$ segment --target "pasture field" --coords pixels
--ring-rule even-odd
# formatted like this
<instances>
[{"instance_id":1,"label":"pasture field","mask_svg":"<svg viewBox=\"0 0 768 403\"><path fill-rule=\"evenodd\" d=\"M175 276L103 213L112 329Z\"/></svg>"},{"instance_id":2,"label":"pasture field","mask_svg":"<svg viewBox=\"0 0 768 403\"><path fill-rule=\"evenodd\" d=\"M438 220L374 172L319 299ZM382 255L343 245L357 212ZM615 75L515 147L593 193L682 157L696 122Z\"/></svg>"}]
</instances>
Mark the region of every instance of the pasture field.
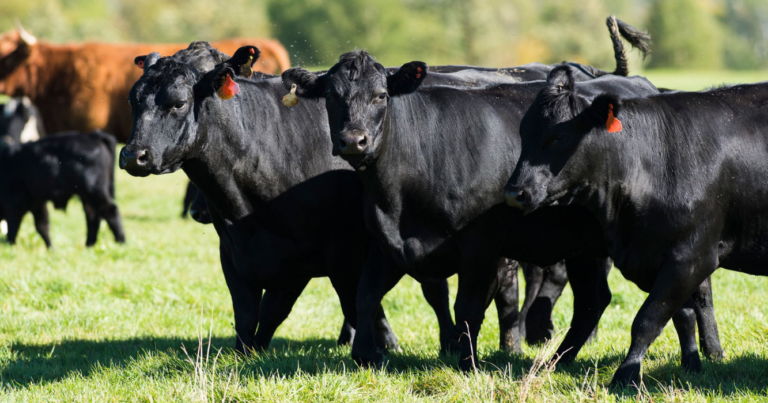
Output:
<instances>
[{"instance_id":1,"label":"pasture field","mask_svg":"<svg viewBox=\"0 0 768 403\"><path fill-rule=\"evenodd\" d=\"M720 270L713 278L714 299L721 338L728 357L720 362L703 361L703 372L689 375L680 369L678 339L671 324L652 346L644 363L644 385L640 389L610 390L606 387L629 346L631 322L645 295L614 270L609 278L614 297L600 324L598 341L585 347L575 364L557 369L536 368L536 357L548 358L552 346L524 346L522 356L498 352L496 309L491 305L478 342L483 366L467 376L455 370L456 357L438 357L437 323L416 282L406 277L386 298L383 304L404 351L391 355L384 370L361 370L349 357L349 348L334 345L343 319L335 294L327 279L313 280L278 333L268 352L244 360L233 353L233 317L230 299L218 262L217 239L214 228L178 218L186 179L183 173L138 179L117 171L117 195L129 243L118 246L104 224L95 248L85 249L85 222L79 201L73 199L66 213L51 211L51 234L55 249L47 252L27 215L15 248L0 243L0 401L131 401L150 402L231 401L442 401L763 401L768 400L768 279ZM723 82L768 79L768 73L740 73L729 76L694 73L650 72L649 77L661 86L694 89ZM568 287L555 310L556 328L567 328L572 310L572 296ZM456 278L451 279L452 293L456 291Z\"/></svg>"}]
</instances>

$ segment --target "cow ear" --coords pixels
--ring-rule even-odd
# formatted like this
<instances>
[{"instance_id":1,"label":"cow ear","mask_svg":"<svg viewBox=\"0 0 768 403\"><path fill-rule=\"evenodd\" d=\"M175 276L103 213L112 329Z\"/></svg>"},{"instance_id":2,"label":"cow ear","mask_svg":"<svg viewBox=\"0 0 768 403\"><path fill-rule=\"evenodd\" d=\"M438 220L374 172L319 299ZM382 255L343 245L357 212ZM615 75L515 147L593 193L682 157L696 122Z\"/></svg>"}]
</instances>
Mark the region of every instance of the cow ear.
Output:
<instances>
[{"instance_id":1,"label":"cow ear","mask_svg":"<svg viewBox=\"0 0 768 403\"><path fill-rule=\"evenodd\" d=\"M145 72L160 59L160 54L156 52L153 52L147 55L137 56L134 60L134 64L138 67L144 70Z\"/></svg>"},{"instance_id":2,"label":"cow ear","mask_svg":"<svg viewBox=\"0 0 768 403\"><path fill-rule=\"evenodd\" d=\"M249 78L253 75L252 67L260 55L260 50L254 46L246 46L240 47L231 58L225 61L224 63L229 65L237 75L247 78Z\"/></svg>"},{"instance_id":3,"label":"cow ear","mask_svg":"<svg viewBox=\"0 0 768 403\"><path fill-rule=\"evenodd\" d=\"M604 128L611 133L621 132L623 129L622 122L618 119L621 112L621 102L619 98L612 94L603 94L595 98L592 103L585 111L583 115L591 128Z\"/></svg>"},{"instance_id":4,"label":"cow ear","mask_svg":"<svg viewBox=\"0 0 768 403\"><path fill-rule=\"evenodd\" d=\"M558 92L573 92L574 88L574 80L572 67L566 64L561 64L552 70L547 77L547 85L558 90Z\"/></svg>"},{"instance_id":5,"label":"cow ear","mask_svg":"<svg viewBox=\"0 0 768 403\"><path fill-rule=\"evenodd\" d=\"M427 64L419 61L412 61L412 62L404 64L397 72L387 77L387 91L390 96L396 96L413 92L419 87L427 75L428 68Z\"/></svg>"},{"instance_id":6,"label":"cow ear","mask_svg":"<svg viewBox=\"0 0 768 403\"><path fill-rule=\"evenodd\" d=\"M291 90L294 85L296 86L296 95L305 98L318 98L323 96L325 92L325 81L326 83L325 75L319 76L300 67L294 67L283 72L281 76L284 85L287 89Z\"/></svg>"}]
</instances>

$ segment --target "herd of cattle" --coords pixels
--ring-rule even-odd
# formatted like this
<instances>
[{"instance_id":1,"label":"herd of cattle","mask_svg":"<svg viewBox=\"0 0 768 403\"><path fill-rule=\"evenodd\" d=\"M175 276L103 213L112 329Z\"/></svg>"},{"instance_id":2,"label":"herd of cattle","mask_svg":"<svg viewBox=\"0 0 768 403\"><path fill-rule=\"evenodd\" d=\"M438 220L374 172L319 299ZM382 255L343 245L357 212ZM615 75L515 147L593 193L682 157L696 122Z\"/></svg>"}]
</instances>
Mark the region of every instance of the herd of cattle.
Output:
<instances>
[{"instance_id":1,"label":"herd of cattle","mask_svg":"<svg viewBox=\"0 0 768 403\"><path fill-rule=\"evenodd\" d=\"M520 351L521 337L534 344L552 336L551 310L569 280L575 297L572 324L556 353L560 363L571 363L595 331L612 295L606 278L612 265L649 295L632 323L630 351L613 378L613 385L639 382L641 362L647 350L671 318L679 336L684 368L701 370L696 328L702 352L711 359L723 358L712 301L710 275L719 267L765 276L768 245L768 84L736 85L696 93L659 89L642 77L629 77L622 37L646 55L651 38L612 16L606 20L618 65L612 73L576 63L526 65L502 69L467 66L430 66L418 61L387 69L362 50L343 54L329 71L315 72L288 67L287 53L277 42L252 39L182 45L53 45L40 42L20 27L0 38L0 93L31 99L7 104L0 125L0 213L8 222L8 241L13 243L24 213L32 211L37 230L50 247L46 201L62 209L74 194L82 200L88 223L87 245L94 245L101 218L106 220L119 243L125 240L114 196L115 142L126 142L119 155L119 167L138 178L183 170L195 186L188 189L183 206L197 221L213 224L219 236L221 265L233 301L237 350L247 354L265 348L312 277L328 277L337 292L344 316L338 343L352 343L352 357L362 365L381 365L385 352L400 349L380 302L405 274L417 279L439 322L441 353L459 353L459 367L466 371L476 363L477 339L487 307L494 300L499 314L500 349ZM42 122L48 133L77 130L24 143L21 135ZM459 286L452 319L446 278L458 273ZM519 309L517 261L526 276L525 303Z\"/></svg>"}]
</instances>

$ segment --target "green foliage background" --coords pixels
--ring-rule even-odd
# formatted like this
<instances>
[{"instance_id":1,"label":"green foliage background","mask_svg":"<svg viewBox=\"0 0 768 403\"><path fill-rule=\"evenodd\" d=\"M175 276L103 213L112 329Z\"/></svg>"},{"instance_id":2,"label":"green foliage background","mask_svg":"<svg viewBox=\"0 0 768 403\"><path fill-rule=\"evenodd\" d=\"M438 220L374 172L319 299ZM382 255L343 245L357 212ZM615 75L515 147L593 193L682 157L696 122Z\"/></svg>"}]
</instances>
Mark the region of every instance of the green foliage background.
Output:
<instances>
[{"instance_id":1,"label":"green foliage background","mask_svg":"<svg viewBox=\"0 0 768 403\"><path fill-rule=\"evenodd\" d=\"M536 61L553 63L568 59L610 68L613 64L611 44L607 37L603 19L612 13L629 23L649 30L654 38L654 52L644 63L653 68L717 69L768 69L768 0L465 0L230 0L225 3L212 0L7 0L0 3L0 31L12 29L14 17L18 17L33 34L53 42L90 41L187 42L193 40L211 40L236 36L276 37L287 46L294 64L314 66L333 64L339 54L355 48L367 49L385 64L394 65L418 58L432 64L474 64L490 66L507 66ZM634 68L641 66L637 57Z\"/></svg>"}]
</instances>

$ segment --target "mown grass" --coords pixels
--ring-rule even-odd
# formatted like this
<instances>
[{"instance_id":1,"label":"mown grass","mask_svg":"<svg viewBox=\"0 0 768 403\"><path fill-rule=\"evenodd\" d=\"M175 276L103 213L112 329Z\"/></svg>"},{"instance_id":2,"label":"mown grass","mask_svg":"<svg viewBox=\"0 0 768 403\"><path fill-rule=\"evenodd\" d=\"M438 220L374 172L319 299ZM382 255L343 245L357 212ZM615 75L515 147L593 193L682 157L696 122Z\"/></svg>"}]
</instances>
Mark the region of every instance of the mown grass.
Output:
<instances>
[{"instance_id":1,"label":"mown grass","mask_svg":"<svg viewBox=\"0 0 768 403\"><path fill-rule=\"evenodd\" d=\"M117 193L129 243L117 246L104 224L96 248L84 249L85 223L79 202L72 200L67 213L52 212L51 232L55 249L47 252L27 216L16 247L0 246L0 401L352 401L580 401L584 400L725 401L768 401L768 304L764 297L768 279L719 270L714 277L714 297L723 345L729 355L721 362L705 362L701 374L688 374L680 369L677 336L670 325L653 345L644 364L644 389L610 390L606 387L628 348L630 324L645 295L614 271L609 278L614 297L600 324L599 341L585 347L575 364L552 371L545 369L528 375L536 357L549 357L545 346L524 346L524 354L516 356L497 351L497 323L494 306L488 309L486 323L479 337L479 350L485 368L468 376L455 371L456 357L438 357L437 324L415 281L407 278L386 297L384 305L404 352L391 355L385 370L359 370L349 356L349 348L334 346L342 317L334 291L326 279L313 280L277 334L269 352L245 360L232 353L233 317L229 296L218 264L217 239L214 228L179 219L181 197L187 180L182 173L150 178L132 178L119 170ZM573 302L569 288L555 309L555 326L564 330L569 324ZM712 84L700 79L698 88Z\"/></svg>"}]
</instances>

